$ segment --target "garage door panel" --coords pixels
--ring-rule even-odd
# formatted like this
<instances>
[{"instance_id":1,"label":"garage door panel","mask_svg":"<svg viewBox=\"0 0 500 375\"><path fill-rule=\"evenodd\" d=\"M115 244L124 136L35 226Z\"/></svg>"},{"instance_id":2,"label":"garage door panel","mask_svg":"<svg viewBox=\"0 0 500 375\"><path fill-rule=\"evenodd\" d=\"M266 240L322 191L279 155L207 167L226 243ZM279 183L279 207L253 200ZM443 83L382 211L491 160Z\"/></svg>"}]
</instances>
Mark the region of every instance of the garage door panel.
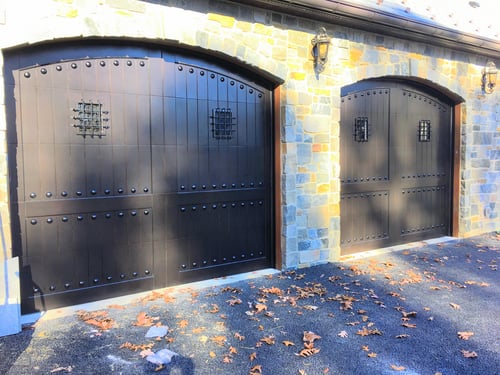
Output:
<instances>
[{"instance_id":1,"label":"garage door panel","mask_svg":"<svg viewBox=\"0 0 500 375\"><path fill-rule=\"evenodd\" d=\"M18 152L10 171L19 171L18 187L11 187L11 191L27 191L10 206L19 211L20 227L14 242L21 246L23 269L23 308L25 312L85 301L153 286L164 286L180 282L258 268L271 264L271 144L269 92L225 71L168 61L162 58L98 58L61 61L39 67L18 70L15 90L20 101L11 103L17 116L16 133L8 152Z\"/></svg>"},{"instance_id":2,"label":"garage door panel","mask_svg":"<svg viewBox=\"0 0 500 375\"><path fill-rule=\"evenodd\" d=\"M450 207L449 175L451 169L450 144L451 108L430 95L400 83L384 82L372 82L373 89L365 89L371 84L363 84L364 90L356 91L355 86L342 97L341 104L341 244L343 253L350 253L449 233ZM381 201L372 193L383 191L388 195Z\"/></svg>"}]
</instances>

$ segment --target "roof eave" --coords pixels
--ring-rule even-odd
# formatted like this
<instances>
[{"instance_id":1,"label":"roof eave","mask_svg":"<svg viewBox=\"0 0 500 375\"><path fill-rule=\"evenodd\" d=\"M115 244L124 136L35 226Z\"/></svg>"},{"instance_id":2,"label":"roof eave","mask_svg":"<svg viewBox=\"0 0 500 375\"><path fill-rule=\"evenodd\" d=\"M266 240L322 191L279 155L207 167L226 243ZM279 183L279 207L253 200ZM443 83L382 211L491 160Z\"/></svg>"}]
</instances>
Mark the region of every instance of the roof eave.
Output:
<instances>
[{"instance_id":1,"label":"roof eave","mask_svg":"<svg viewBox=\"0 0 500 375\"><path fill-rule=\"evenodd\" d=\"M495 59L500 59L500 41L466 33L420 21L364 6L343 1L327 0L246 0L247 4L278 12L311 19L322 22L339 25L389 36L420 42Z\"/></svg>"}]
</instances>

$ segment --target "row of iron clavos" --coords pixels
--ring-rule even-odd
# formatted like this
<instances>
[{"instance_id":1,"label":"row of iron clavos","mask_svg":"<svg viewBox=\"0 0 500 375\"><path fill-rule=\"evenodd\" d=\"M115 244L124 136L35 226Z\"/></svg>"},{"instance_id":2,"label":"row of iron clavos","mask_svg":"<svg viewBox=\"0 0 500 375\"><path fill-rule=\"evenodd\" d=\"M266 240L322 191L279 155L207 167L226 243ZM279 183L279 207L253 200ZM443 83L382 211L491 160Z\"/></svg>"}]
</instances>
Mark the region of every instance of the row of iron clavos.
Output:
<instances>
[{"instance_id":1,"label":"row of iron clavos","mask_svg":"<svg viewBox=\"0 0 500 375\"><path fill-rule=\"evenodd\" d=\"M191 266L192 268L205 267L216 264L221 263L235 262L239 260L244 260L248 257L247 256L246 254L242 253L239 257L235 255L232 256L228 258L229 257L222 257L220 260L214 257L211 261L203 260L200 265L196 262L192 262ZM188 269L188 265L186 264L181 264L181 269L184 270ZM255 257L255 253L251 251L248 255L251 259ZM264 253L263 251L260 251L257 253L259 257L263 257Z\"/></svg>"},{"instance_id":2,"label":"row of iron clavos","mask_svg":"<svg viewBox=\"0 0 500 375\"><path fill-rule=\"evenodd\" d=\"M201 186L197 186L196 184L192 184L191 187L192 190L195 190L201 187L202 190L206 190L208 186L206 184L202 184ZM225 189L229 187L233 188L237 188L239 186L235 183L232 183L230 186L224 183L220 185L220 188ZM250 182L248 186L250 187L248 188L252 188L256 187L254 182ZM242 182L243 183L240 183L239 187L243 188L247 187L246 183ZM180 185L180 190L185 191L187 187L185 186L187 185ZM260 187L263 187L264 183L262 181L257 184L259 188ZM212 184L211 187L213 189L217 189L218 187L216 184Z\"/></svg>"},{"instance_id":3,"label":"row of iron clavos","mask_svg":"<svg viewBox=\"0 0 500 375\"><path fill-rule=\"evenodd\" d=\"M78 64L76 62L72 62L69 66L73 69L77 69L78 68ZM41 68L40 69L40 73L44 75L48 73L48 72L47 68L43 67ZM99 63L99 66L104 67L106 66L106 61L102 59ZM26 78L30 78L31 77L31 73L27 70L24 74L25 79ZM88 68L92 67L92 63L90 61L86 61L84 65ZM62 65L56 65L56 71L62 71L63 69ZM114 60L113 63L114 66L118 66L120 65L120 61L118 60ZM126 63L127 66L132 66L133 64L132 60L127 60ZM142 60L139 62L139 66L144 67L146 62Z\"/></svg>"},{"instance_id":4,"label":"row of iron clavos","mask_svg":"<svg viewBox=\"0 0 500 375\"><path fill-rule=\"evenodd\" d=\"M116 215L117 217L121 218L125 217L125 213L123 211L119 211ZM108 220L114 216L110 213L106 213L102 216ZM84 215L77 215L76 218L77 221L82 221L86 218L85 217ZM93 220L99 219L97 218L100 217L96 214L90 214L90 219ZM70 220L68 216L62 216L61 219L62 222L69 222L69 219ZM52 224L55 220L51 217L50 217L46 219L47 224ZM131 216L137 216L138 212L137 210L133 210L129 212ZM38 222L38 220L34 218L30 221L32 225L36 225ZM150 210L146 209L142 212L146 216L150 214Z\"/></svg>"},{"instance_id":5,"label":"row of iron clavos","mask_svg":"<svg viewBox=\"0 0 500 375\"><path fill-rule=\"evenodd\" d=\"M220 206L222 208L227 208L229 204L225 203L217 204L213 203L215 204L210 205L211 209L215 209ZM206 210L209 206L204 204L199 206L201 209ZM191 207L191 211L196 211L198 207L198 206L195 205ZM247 204L252 207L256 206L255 205L255 202L251 201ZM244 207L245 207L247 203L245 202L240 202L239 206ZM184 207L181 207L180 210L182 212L186 212L188 208ZM229 205L233 208L234 208L238 205L234 202ZM257 201L257 204L261 206L262 204L263 206L263 201Z\"/></svg>"},{"instance_id":6,"label":"row of iron clavos","mask_svg":"<svg viewBox=\"0 0 500 375\"><path fill-rule=\"evenodd\" d=\"M221 82L225 82L226 78L227 77L222 76L221 75L219 79ZM195 69L191 67L187 71L192 74L195 72ZM215 79L216 78L216 74L214 73L210 73L210 77L211 79ZM180 66L179 64L178 69L181 73L184 69L184 68L181 64ZM232 87L236 84L234 80L230 80L229 83ZM242 91L245 87L245 84L240 83L239 87ZM205 75L205 71L204 70L200 70L199 75L200 73L200 77ZM254 91L255 90L251 88L247 91L252 95ZM262 98L263 94L259 92L257 97Z\"/></svg>"},{"instance_id":7,"label":"row of iron clavos","mask_svg":"<svg viewBox=\"0 0 500 375\"><path fill-rule=\"evenodd\" d=\"M94 277L91 283L95 285L101 283L101 279L98 277ZM34 286L32 290L35 295L41 292L40 288L38 286ZM78 283L78 287L85 287L88 282L81 280ZM139 272L135 271L131 273L131 278L136 278L140 276ZM114 277L109 275L104 278L106 282L112 282ZM67 281L64 285L64 289L70 289L73 285ZM119 275L119 280L125 280L127 277L127 275L123 273ZM57 287L55 285L51 285L48 289L52 292L56 291ZM151 275L151 271L148 269L144 270L144 274L146 277Z\"/></svg>"},{"instance_id":8,"label":"row of iron clavos","mask_svg":"<svg viewBox=\"0 0 500 375\"><path fill-rule=\"evenodd\" d=\"M407 234L419 232L423 232L424 231L437 229L446 227L445 226L445 224L438 224L434 225L430 225L425 227L410 229L401 229L401 234Z\"/></svg>"},{"instance_id":9,"label":"row of iron clavos","mask_svg":"<svg viewBox=\"0 0 500 375\"><path fill-rule=\"evenodd\" d=\"M92 189L89 191L91 195L97 195L98 191L96 189ZM122 194L125 193L125 189L121 188L118 188L117 191L118 194ZM61 194L62 197L66 197L70 195L67 191L62 191ZM54 197L52 192L46 192L45 196L48 198ZM103 194L107 195L111 194L112 191L109 189L105 189ZM30 198L34 199L37 197L37 193L33 192L31 193L30 194ZM135 187L131 187L130 192L134 194L137 193L137 189ZM82 191L78 191L74 194L79 197L83 196L83 192ZM143 190L144 194L149 192L149 188L144 186Z\"/></svg>"}]
</instances>

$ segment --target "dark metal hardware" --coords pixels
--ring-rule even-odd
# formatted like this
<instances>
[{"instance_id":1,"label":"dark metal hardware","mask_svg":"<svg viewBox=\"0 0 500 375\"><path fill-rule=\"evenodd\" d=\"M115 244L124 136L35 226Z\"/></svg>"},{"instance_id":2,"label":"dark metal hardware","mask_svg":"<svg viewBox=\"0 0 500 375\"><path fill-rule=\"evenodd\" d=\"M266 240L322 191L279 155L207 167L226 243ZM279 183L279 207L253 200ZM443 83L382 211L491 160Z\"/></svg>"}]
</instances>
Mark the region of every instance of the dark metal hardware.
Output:
<instances>
[{"instance_id":1,"label":"dark metal hardware","mask_svg":"<svg viewBox=\"0 0 500 375\"><path fill-rule=\"evenodd\" d=\"M358 117L355 119L354 130L354 137L357 142L368 142L369 133L368 130L368 118L366 117Z\"/></svg>"},{"instance_id":2,"label":"dark metal hardware","mask_svg":"<svg viewBox=\"0 0 500 375\"><path fill-rule=\"evenodd\" d=\"M430 142L431 128L430 120L421 120L419 121L418 134L418 138L419 142Z\"/></svg>"},{"instance_id":3,"label":"dark metal hardware","mask_svg":"<svg viewBox=\"0 0 500 375\"><path fill-rule=\"evenodd\" d=\"M102 116L110 113L107 111L102 111L102 103L84 102L83 98L72 111L76 113L72 119L78 121L72 126L77 128L77 134L84 137L89 136L93 138L98 137L100 138L106 135L105 130L109 129L109 125L104 125L104 123L108 122L109 118Z\"/></svg>"},{"instance_id":4,"label":"dark metal hardware","mask_svg":"<svg viewBox=\"0 0 500 375\"><path fill-rule=\"evenodd\" d=\"M234 123L235 117L234 118L230 108L217 108L212 110L211 122L212 130L212 137L216 139L226 139L228 140L233 138L233 134L235 131L236 123Z\"/></svg>"}]
</instances>

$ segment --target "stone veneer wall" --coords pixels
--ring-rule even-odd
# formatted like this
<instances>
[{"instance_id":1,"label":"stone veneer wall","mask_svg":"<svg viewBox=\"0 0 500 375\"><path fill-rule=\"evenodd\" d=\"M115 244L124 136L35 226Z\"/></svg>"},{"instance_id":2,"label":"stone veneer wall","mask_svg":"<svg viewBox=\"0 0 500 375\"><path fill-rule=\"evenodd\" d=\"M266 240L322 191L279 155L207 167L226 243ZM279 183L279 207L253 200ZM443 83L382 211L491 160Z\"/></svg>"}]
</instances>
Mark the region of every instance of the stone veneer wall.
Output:
<instances>
[{"instance_id":1,"label":"stone veneer wall","mask_svg":"<svg viewBox=\"0 0 500 375\"><path fill-rule=\"evenodd\" d=\"M342 86L367 78L391 75L419 77L446 88L465 99L462 109L460 209L458 234L464 236L500 229L499 207L500 203L500 107L498 91L491 95L484 95L480 90L481 71L487 59L445 49L317 22L227 2L202 0L180 2L172 0L139 1L127 0L0 0L0 49L20 46L29 48L30 44L68 38L111 37L199 47L238 59L284 81L278 97L281 123L281 202L282 268L310 265L336 259L339 255L340 211L339 150L340 90ZM5 101L3 88L0 92L0 211L1 227L5 245L0 259L11 256L9 226ZM316 78L310 51L312 38L320 26L325 26L332 39L329 60L325 71ZM3 68L3 55L0 55L0 68ZM5 86L0 75L0 87Z\"/></svg>"}]
</instances>

